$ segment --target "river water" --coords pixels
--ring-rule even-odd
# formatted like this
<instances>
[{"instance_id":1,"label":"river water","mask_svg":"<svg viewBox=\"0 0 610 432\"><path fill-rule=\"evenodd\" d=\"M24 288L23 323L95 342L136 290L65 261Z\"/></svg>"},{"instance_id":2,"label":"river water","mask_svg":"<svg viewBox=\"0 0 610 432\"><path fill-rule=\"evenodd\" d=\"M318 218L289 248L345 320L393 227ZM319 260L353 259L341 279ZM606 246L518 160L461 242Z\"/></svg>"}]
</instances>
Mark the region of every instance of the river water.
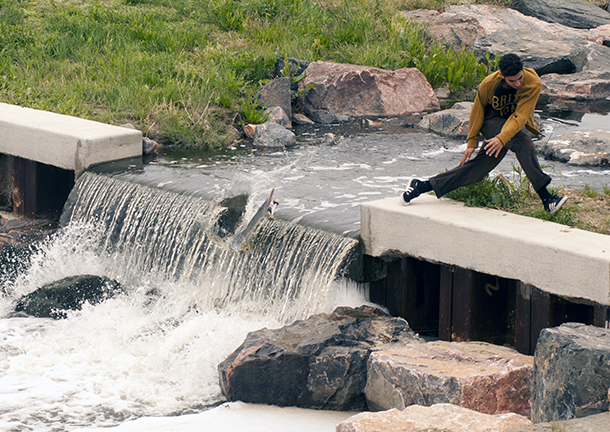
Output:
<instances>
[{"instance_id":1,"label":"river water","mask_svg":"<svg viewBox=\"0 0 610 432\"><path fill-rule=\"evenodd\" d=\"M366 288L341 276L357 243L361 202L399 195L410 177L426 178L457 164L465 148L462 140L444 138L386 121L382 127L362 129L358 126L300 130L297 146L288 150L263 152L237 146L225 154L206 157L169 151L143 164L134 160L124 166L103 167L99 172L122 168L113 174L87 173L79 180L64 219L65 227L26 258L12 258L2 267L0 318L0 431L58 431L118 426L120 430L156 430L146 419L158 419L159 430L264 430L252 423L249 428L235 429L225 417L197 417L231 408L270 427L268 418L237 404L209 410L223 401L215 367L241 344L248 332L264 327L277 327L315 313L331 311L337 305L357 306L366 301ZM87 305L62 320L10 316L15 300L48 282L78 274L94 274L116 279L124 286L124 294L95 306ZM265 221L257 232L254 250L236 253L213 234L219 202L244 193L248 196L243 225L273 188L280 202L275 221ZM553 179L552 187L581 188L585 185L600 189L610 184L610 169L575 169L559 163L540 160ZM607 115L589 114L574 122L544 121L547 136L581 128L610 129ZM323 430L322 422L331 428L344 414L318 423L320 414L297 411L271 413L273 419L283 418L304 430ZM496 169L510 178L517 163L510 155Z\"/></svg>"}]
</instances>

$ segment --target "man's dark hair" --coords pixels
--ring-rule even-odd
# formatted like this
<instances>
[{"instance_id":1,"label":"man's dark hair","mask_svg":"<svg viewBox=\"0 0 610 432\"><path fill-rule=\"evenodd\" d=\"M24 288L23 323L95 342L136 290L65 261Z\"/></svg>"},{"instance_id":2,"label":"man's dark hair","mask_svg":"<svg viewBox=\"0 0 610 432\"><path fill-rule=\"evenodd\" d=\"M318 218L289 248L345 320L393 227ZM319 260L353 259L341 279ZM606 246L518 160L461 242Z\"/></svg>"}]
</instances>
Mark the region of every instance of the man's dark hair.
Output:
<instances>
[{"instance_id":1,"label":"man's dark hair","mask_svg":"<svg viewBox=\"0 0 610 432\"><path fill-rule=\"evenodd\" d=\"M508 77L517 75L523 68L523 64L519 56L515 54L506 54L501 57L498 64L501 72L504 77Z\"/></svg>"}]
</instances>

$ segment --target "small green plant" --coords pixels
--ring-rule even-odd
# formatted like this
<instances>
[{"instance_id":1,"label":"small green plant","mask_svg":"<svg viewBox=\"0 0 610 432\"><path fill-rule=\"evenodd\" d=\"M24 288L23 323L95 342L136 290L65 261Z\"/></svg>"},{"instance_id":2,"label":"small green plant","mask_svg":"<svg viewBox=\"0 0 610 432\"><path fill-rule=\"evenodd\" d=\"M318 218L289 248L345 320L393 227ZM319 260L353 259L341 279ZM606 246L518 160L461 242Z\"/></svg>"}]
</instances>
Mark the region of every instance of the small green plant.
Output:
<instances>
[{"instance_id":1,"label":"small green plant","mask_svg":"<svg viewBox=\"0 0 610 432\"><path fill-rule=\"evenodd\" d=\"M603 191L604 195L610 195L610 187L606 185L603 186Z\"/></svg>"},{"instance_id":2,"label":"small green plant","mask_svg":"<svg viewBox=\"0 0 610 432\"><path fill-rule=\"evenodd\" d=\"M261 102L256 101L252 98L247 98L242 105L243 114L246 119L248 123L255 124L259 124L263 123L267 120L268 116L264 111L261 106Z\"/></svg>"},{"instance_id":3,"label":"small green plant","mask_svg":"<svg viewBox=\"0 0 610 432\"><path fill-rule=\"evenodd\" d=\"M587 184L585 184L584 189L586 197L593 198L599 195L599 192Z\"/></svg>"}]
</instances>

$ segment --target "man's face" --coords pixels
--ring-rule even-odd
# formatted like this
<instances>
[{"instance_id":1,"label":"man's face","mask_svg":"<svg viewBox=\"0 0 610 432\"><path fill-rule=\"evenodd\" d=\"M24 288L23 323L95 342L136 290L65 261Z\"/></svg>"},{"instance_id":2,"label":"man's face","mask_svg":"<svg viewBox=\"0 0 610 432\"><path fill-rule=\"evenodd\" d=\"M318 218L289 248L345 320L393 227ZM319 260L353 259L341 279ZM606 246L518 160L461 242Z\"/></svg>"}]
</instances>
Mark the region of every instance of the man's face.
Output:
<instances>
[{"instance_id":1,"label":"man's face","mask_svg":"<svg viewBox=\"0 0 610 432\"><path fill-rule=\"evenodd\" d=\"M524 74L523 70L518 73L518 74L511 76L505 76L501 74L502 77L505 81L508 86L515 89L519 89L521 86L523 82Z\"/></svg>"}]
</instances>

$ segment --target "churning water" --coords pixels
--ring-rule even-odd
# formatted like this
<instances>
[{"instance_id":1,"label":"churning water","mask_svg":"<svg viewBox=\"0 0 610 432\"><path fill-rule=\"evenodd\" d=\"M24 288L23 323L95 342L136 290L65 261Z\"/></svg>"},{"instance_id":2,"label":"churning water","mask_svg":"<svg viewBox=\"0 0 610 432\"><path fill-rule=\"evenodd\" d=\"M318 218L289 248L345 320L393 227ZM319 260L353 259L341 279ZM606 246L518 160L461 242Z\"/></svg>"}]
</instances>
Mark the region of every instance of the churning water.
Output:
<instances>
[{"instance_id":1,"label":"churning water","mask_svg":"<svg viewBox=\"0 0 610 432\"><path fill-rule=\"evenodd\" d=\"M197 155L165 155L143 165L140 160L112 175L87 173L79 179L63 216L64 228L29 254L9 261L1 271L0 304L0 431L59 431L116 425L143 416L172 416L199 412L222 401L216 366L242 343L248 332L264 327L276 327L316 313L330 311L337 305L360 305L367 299L363 288L341 276L358 246L359 204L369 200L398 195L410 177L428 177L457 164L464 150L463 140L448 139L403 128L398 133L390 128L364 132L335 130L331 145L319 145L320 130L302 133L295 148L266 154L235 148L230 154L208 159ZM120 282L124 293L95 306L86 305L63 320L32 318L8 318L17 299L43 285L79 273L105 276ZM249 251L234 252L227 246L231 235L222 235L222 207L218 203L241 194L248 196L242 227L273 187L281 203L275 221L263 221ZM553 177L552 186L577 187L610 185L609 169L576 169L554 162L540 161ZM559 122L545 123L546 136L561 134L572 126ZM509 156L496 169L509 176L517 162ZM605 128L610 127L607 116L599 116Z\"/></svg>"},{"instance_id":2,"label":"churning water","mask_svg":"<svg viewBox=\"0 0 610 432\"><path fill-rule=\"evenodd\" d=\"M255 246L249 252L232 252L225 241L213 234L218 206L207 200L86 172L73 191L71 208L63 215L69 224L31 256L26 270L3 281L4 295L0 301L3 317L9 313L16 298L45 284L75 274L94 274L119 280L126 292L97 306L86 305L82 310L70 313L67 319L9 318L0 320L0 430L34 430L38 431L67 430L79 426L106 426L143 416L165 416L196 412L222 401L216 368L244 339L248 332L263 327L277 326L323 311L331 311L336 304L360 304L365 298L353 284L341 279L340 272L352 257L357 240L285 222L265 220L257 231Z\"/></svg>"}]
</instances>

